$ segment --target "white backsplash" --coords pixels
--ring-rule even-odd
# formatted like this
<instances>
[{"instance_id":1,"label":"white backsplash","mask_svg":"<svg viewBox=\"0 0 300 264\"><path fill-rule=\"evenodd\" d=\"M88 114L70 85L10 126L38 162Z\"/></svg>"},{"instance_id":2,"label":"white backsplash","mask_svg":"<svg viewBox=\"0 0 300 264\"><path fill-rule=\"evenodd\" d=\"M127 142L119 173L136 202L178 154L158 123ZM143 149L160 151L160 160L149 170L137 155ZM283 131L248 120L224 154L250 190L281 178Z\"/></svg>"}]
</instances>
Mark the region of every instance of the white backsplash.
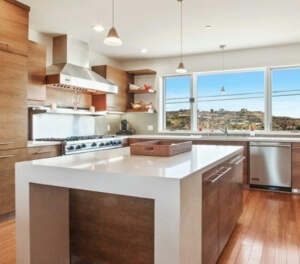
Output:
<instances>
[{"instance_id":1,"label":"white backsplash","mask_svg":"<svg viewBox=\"0 0 300 264\"><path fill-rule=\"evenodd\" d=\"M38 114L33 116L33 139L42 138L54 137L55 138L61 138L73 136L95 135L95 118L92 116L68 115L60 114Z\"/></svg>"}]
</instances>

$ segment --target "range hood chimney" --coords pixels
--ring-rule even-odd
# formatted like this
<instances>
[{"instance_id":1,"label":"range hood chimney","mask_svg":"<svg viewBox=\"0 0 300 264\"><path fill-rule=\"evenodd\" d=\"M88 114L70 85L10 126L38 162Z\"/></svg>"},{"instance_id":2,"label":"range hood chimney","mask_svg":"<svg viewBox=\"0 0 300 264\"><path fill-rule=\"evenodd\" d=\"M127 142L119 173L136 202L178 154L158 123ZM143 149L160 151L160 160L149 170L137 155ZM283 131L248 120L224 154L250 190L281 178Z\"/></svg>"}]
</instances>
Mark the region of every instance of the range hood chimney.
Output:
<instances>
[{"instance_id":1,"label":"range hood chimney","mask_svg":"<svg viewBox=\"0 0 300 264\"><path fill-rule=\"evenodd\" d=\"M95 93L118 93L118 87L101 76L89 69L89 48L87 43L78 40L66 35L53 38L53 65L46 68L46 85L55 88L64 89L72 91Z\"/></svg>"}]
</instances>

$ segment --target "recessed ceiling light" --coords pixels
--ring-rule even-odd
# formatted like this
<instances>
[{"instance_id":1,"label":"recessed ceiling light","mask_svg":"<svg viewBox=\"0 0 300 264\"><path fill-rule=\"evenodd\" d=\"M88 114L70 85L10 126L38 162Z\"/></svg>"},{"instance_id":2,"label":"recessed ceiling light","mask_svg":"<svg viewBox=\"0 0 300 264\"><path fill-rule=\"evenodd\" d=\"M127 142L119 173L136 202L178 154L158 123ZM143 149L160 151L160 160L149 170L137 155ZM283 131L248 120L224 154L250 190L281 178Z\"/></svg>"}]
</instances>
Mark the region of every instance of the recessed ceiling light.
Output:
<instances>
[{"instance_id":1,"label":"recessed ceiling light","mask_svg":"<svg viewBox=\"0 0 300 264\"><path fill-rule=\"evenodd\" d=\"M92 28L96 31L100 32L104 30L104 28L102 26L98 25L94 25Z\"/></svg>"},{"instance_id":2,"label":"recessed ceiling light","mask_svg":"<svg viewBox=\"0 0 300 264\"><path fill-rule=\"evenodd\" d=\"M141 51L139 52L143 53L147 53L149 51L145 48L143 48L139 50Z\"/></svg>"},{"instance_id":3,"label":"recessed ceiling light","mask_svg":"<svg viewBox=\"0 0 300 264\"><path fill-rule=\"evenodd\" d=\"M207 25L206 27L205 25L205 29L208 30L212 29L212 26Z\"/></svg>"}]
</instances>

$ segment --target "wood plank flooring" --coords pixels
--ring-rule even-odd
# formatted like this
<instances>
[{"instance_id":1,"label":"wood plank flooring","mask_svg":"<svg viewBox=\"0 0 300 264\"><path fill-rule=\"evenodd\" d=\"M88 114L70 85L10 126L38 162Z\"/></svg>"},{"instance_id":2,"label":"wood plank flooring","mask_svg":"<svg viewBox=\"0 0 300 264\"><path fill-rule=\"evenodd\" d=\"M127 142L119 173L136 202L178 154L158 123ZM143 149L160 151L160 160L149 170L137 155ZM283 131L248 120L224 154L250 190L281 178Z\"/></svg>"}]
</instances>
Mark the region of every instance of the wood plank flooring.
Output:
<instances>
[{"instance_id":1,"label":"wood plank flooring","mask_svg":"<svg viewBox=\"0 0 300 264\"><path fill-rule=\"evenodd\" d=\"M218 264L300 264L300 195L251 190L244 190L244 208L243 213L224 250L218 261ZM15 251L15 219L0 222L0 264L16 264Z\"/></svg>"},{"instance_id":2,"label":"wood plank flooring","mask_svg":"<svg viewBox=\"0 0 300 264\"><path fill-rule=\"evenodd\" d=\"M15 221L16 220L12 219L10 220L6 220L2 222L0 222L0 264L14 264L16 263L15 242Z\"/></svg>"},{"instance_id":3,"label":"wood plank flooring","mask_svg":"<svg viewBox=\"0 0 300 264\"><path fill-rule=\"evenodd\" d=\"M220 264L300 264L300 253L299 249L300 243L300 196L283 193L276 193L272 192L251 190L250 191L244 190L244 208L243 213L233 233L217 263Z\"/></svg>"}]
</instances>

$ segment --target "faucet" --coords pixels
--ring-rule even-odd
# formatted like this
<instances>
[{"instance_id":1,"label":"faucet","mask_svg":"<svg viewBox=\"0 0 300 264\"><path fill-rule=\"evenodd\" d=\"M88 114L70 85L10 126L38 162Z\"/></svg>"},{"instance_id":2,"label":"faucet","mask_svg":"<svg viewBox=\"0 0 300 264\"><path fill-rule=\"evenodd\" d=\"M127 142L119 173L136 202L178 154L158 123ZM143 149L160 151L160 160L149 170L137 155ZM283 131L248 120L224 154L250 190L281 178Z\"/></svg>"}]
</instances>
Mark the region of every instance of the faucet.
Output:
<instances>
[{"instance_id":1,"label":"faucet","mask_svg":"<svg viewBox=\"0 0 300 264\"><path fill-rule=\"evenodd\" d=\"M228 136L228 128L229 127L225 126L224 129L218 128L220 131L224 132L224 135L227 136Z\"/></svg>"}]
</instances>

